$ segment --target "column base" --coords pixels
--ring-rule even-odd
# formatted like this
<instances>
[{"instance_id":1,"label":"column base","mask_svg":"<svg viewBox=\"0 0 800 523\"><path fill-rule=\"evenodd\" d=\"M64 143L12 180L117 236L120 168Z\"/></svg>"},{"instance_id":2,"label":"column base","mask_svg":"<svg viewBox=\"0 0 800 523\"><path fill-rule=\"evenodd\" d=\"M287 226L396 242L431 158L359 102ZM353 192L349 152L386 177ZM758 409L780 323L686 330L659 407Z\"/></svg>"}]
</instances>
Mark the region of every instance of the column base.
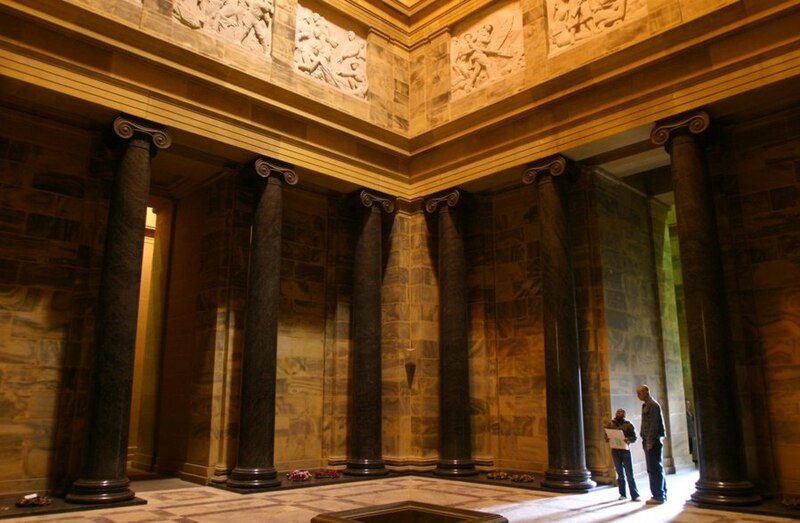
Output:
<instances>
[{"instance_id":1,"label":"column base","mask_svg":"<svg viewBox=\"0 0 800 523\"><path fill-rule=\"evenodd\" d=\"M586 469L548 469L545 473L545 477L541 484L542 487L554 490L574 492L579 491L587 491L595 487L596 483L590 479L592 474Z\"/></svg>"},{"instance_id":2,"label":"column base","mask_svg":"<svg viewBox=\"0 0 800 523\"><path fill-rule=\"evenodd\" d=\"M130 482L128 477L118 479L110 480L79 480L74 482L69 492L65 497L65 501L69 503L88 504L99 504L123 502L135 498L135 493L129 489Z\"/></svg>"},{"instance_id":3,"label":"column base","mask_svg":"<svg viewBox=\"0 0 800 523\"><path fill-rule=\"evenodd\" d=\"M691 500L699 504L704 504L730 506L747 506L760 504L763 500L761 496L757 494L754 485L748 481L730 482L723 482L707 481L701 479L695 483L696 491L691 496Z\"/></svg>"},{"instance_id":4,"label":"column base","mask_svg":"<svg viewBox=\"0 0 800 523\"><path fill-rule=\"evenodd\" d=\"M389 474L389 470L385 468L384 463L382 459L347 459L347 465L343 472L345 475L358 476L381 476Z\"/></svg>"},{"instance_id":5,"label":"column base","mask_svg":"<svg viewBox=\"0 0 800 523\"><path fill-rule=\"evenodd\" d=\"M223 465L217 465L214 469L214 475L209 479L209 483L216 485L226 485L226 484L231 472L229 468L228 468Z\"/></svg>"},{"instance_id":6,"label":"column base","mask_svg":"<svg viewBox=\"0 0 800 523\"><path fill-rule=\"evenodd\" d=\"M452 459L450 460L442 460L438 461L437 465L433 472L434 475L445 476L469 476L476 475L480 472L475 467L474 462L470 459Z\"/></svg>"},{"instance_id":7,"label":"column base","mask_svg":"<svg viewBox=\"0 0 800 523\"><path fill-rule=\"evenodd\" d=\"M235 467L227 479L226 485L231 488L236 489L267 489L281 485L281 480L277 477L277 473L274 468L247 468Z\"/></svg>"}]
</instances>

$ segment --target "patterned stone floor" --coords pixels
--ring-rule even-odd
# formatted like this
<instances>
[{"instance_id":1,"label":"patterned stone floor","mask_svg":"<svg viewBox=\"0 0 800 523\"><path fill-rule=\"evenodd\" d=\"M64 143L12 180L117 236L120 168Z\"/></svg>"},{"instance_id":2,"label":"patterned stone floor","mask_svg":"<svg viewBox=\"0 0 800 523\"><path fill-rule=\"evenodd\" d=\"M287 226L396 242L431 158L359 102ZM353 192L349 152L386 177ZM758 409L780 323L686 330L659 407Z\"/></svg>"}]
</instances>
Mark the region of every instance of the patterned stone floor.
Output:
<instances>
[{"instance_id":1,"label":"patterned stone floor","mask_svg":"<svg viewBox=\"0 0 800 523\"><path fill-rule=\"evenodd\" d=\"M146 505L9 519L3 521L52 522L136 523L142 522L221 523L273 522L288 523L307 523L316 514L409 500L502 514L512 523L543 522L642 522L654 523L670 521L712 523L797 521L793 519L698 508L685 505L697 478L696 472L668 476L669 501L663 505L651 507L642 502L618 501L616 488L600 489L584 495L567 495L423 477L404 476L363 482L244 495L213 488L187 484L176 480L160 480L156 482L140 482L134 485L138 497L148 500ZM637 481L646 490L646 476Z\"/></svg>"}]
</instances>

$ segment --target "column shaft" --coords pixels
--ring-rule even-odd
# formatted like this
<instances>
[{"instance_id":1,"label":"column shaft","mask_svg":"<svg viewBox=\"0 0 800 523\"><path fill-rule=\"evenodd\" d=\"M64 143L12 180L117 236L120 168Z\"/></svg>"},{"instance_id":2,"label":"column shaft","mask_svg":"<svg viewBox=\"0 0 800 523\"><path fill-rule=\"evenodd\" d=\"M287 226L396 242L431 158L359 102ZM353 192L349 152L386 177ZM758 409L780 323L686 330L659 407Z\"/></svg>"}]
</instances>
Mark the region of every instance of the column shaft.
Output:
<instances>
[{"instance_id":1,"label":"column shaft","mask_svg":"<svg viewBox=\"0 0 800 523\"><path fill-rule=\"evenodd\" d=\"M279 177L269 176L256 205L253 221L250 250L247 303L242 369L242 377L238 450L236 467L232 471L227 482L228 487L240 489L262 489L281 485L274 466L274 442L278 320L280 289L280 272L282 216L282 181Z\"/></svg>"},{"instance_id":2,"label":"column shaft","mask_svg":"<svg viewBox=\"0 0 800 523\"><path fill-rule=\"evenodd\" d=\"M353 348L351 386L349 452L345 474L354 475L381 475L389 473L382 460L381 435L382 424L381 403L381 293L382 275L381 210L369 201L369 208L365 210L355 250L353 300Z\"/></svg>"},{"instance_id":3,"label":"column shaft","mask_svg":"<svg viewBox=\"0 0 800 523\"><path fill-rule=\"evenodd\" d=\"M566 160L558 156L555 163L546 160L541 167L531 167L528 173L534 173L538 191L541 253L543 313L547 398L548 456L549 463L542 486L558 490L584 491L595 486L585 465L585 457L579 351L578 342L575 297L570 255L568 224L564 192L565 177L560 176L566 169Z\"/></svg>"},{"instance_id":4,"label":"column shaft","mask_svg":"<svg viewBox=\"0 0 800 523\"><path fill-rule=\"evenodd\" d=\"M459 200L457 191L455 201L449 200L439 208L438 219L440 314L440 455L434 474L456 476L474 475L478 473L472 458L470 407L468 321L466 294L466 264L463 241L454 213L449 209Z\"/></svg>"},{"instance_id":5,"label":"column shaft","mask_svg":"<svg viewBox=\"0 0 800 523\"><path fill-rule=\"evenodd\" d=\"M66 496L67 501L77 503L106 503L126 501L135 497L126 474L128 434L140 282L147 206L149 191L153 133L158 134L156 146L164 148L170 145L166 133L150 128L144 128L121 117L114 122L118 136L128 139L113 183L99 292L86 434L80 476Z\"/></svg>"},{"instance_id":6,"label":"column shaft","mask_svg":"<svg viewBox=\"0 0 800 523\"><path fill-rule=\"evenodd\" d=\"M702 126L697 118L684 121L682 125L660 127L669 130L668 136L681 259L688 338L698 436L700 478L692 498L695 502L728 505L744 505L760 503L761 499L747 478L737 406L737 392L734 365L729 339L729 328L722 260L714 211L714 204L704 156L697 135L708 126L708 116L701 112Z\"/></svg>"}]
</instances>

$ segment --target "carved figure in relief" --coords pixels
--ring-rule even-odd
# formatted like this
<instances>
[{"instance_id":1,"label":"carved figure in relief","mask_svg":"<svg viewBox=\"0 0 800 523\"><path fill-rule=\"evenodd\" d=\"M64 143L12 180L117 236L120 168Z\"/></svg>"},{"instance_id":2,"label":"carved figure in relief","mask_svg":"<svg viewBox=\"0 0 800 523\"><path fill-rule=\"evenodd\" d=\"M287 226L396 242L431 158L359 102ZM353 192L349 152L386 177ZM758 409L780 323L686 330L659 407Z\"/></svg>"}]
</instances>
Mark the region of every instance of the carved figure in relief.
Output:
<instances>
[{"instance_id":1,"label":"carved figure in relief","mask_svg":"<svg viewBox=\"0 0 800 523\"><path fill-rule=\"evenodd\" d=\"M359 39L353 31L344 31L335 26L331 26L323 16L304 7L298 5L295 42L295 68L315 79L359 97L366 97L368 89L365 71L366 55L366 45L363 39Z\"/></svg>"},{"instance_id":2,"label":"carved figure in relief","mask_svg":"<svg viewBox=\"0 0 800 523\"><path fill-rule=\"evenodd\" d=\"M260 51L269 54L271 46L270 38L272 22L274 15L274 0L181 0L175 2L173 6L173 15L179 22L193 29L203 29L217 34L221 37L235 42L249 49Z\"/></svg>"},{"instance_id":3,"label":"carved figure in relief","mask_svg":"<svg viewBox=\"0 0 800 523\"><path fill-rule=\"evenodd\" d=\"M338 63L342 63L345 61L352 59L361 60L365 61L364 50L365 46L363 42L357 41L354 31L348 31L347 34L348 41L343 45L339 59L338 58Z\"/></svg>"},{"instance_id":4,"label":"carved figure in relief","mask_svg":"<svg viewBox=\"0 0 800 523\"><path fill-rule=\"evenodd\" d=\"M467 93L483 84L493 80L497 71L492 69L502 68L504 64L494 59L504 59L503 61L514 58L514 54L505 52L501 50L506 43L513 27L513 18L506 26L503 37L496 39L494 25L490 23L483 24L475 33L465 33L460 38L454 38L451 43L451 50L454 54L452 85L453 92L463 91Z\"/></svg>"},{"instance_id":5,"label":"carved figure in relief","mask_svg":"<svg viewBox=\"0 0 800 523\"><path fill-rule=\"evenodd\" d=\"M367 91L367 87L366 76L361 69L361 64L357 61L353 61L349 63L351 71L339 71L337 74L347 79L349 88L356 94L365 98Z\"/></svg>"},{"instance_id":6,"label":"carved figure in relief","mask_svg":"<svg viewBox=\"0 0 800 523\"><path fill-rule=\"evenodd\" d=\"M269 52L269 31L274 13L274 7L273 0L240 0L240 4L244 12L241 18L241 24L243 28L243 34L239 40L243 43L252 32L254 34L265 51Z\"/></svg>"},{"instance_id":7,"label":"carved figure in relief","mask_svg":"<svg viewBox=\"0 0 800 523\"><path fill-rule=\"evenodd\" d=\"M555 47L567 47L578 41L588 38L620 23L624 20L626 14L627 0L554 0L552 12L550 18L550 35L551 41Z\"/></svg>"}]
</instances>

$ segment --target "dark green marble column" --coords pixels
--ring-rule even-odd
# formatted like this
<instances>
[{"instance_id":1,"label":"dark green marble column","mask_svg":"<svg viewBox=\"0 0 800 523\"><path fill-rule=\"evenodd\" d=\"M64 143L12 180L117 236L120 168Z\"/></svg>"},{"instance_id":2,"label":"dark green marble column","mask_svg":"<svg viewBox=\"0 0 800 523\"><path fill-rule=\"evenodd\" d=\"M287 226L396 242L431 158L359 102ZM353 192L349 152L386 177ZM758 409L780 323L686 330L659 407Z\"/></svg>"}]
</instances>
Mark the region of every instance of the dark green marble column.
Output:
<instances>
[{"instance_id":1,"label":"dark green marble column","mask_svg":"<svg viewBox=\"0 0 800 523\"><path fill-rule=\"evenodd\" d=\"M698 442L700 478L691 497L696 503L733 506L759 504L761 499L747 478L737 404L736 378L730 342L730 331L714 203L706 164L702 136L710 125L710 116L702 110L659 123L654 127L651 136L653 142L665 146L670 155L680 252Z\"/></svg>"},{"instance_id":2,"label":"dark green marble column","mask_svg":"<svg viewBox=\"0 0 800 523\"><path fill-rule=\"evenodd\" d=\"M390 214L394 209L394 203L390 200L362 190L359 196L363 211L362 222L355 249L353 292L353 345L350 410L347 466L344 473L350 475L369 476L389 474L382 459L382 439L381 324L382 246L381 208Z\"/></svg>"},{"instance_id":3,"label":"dark green marble column","mask_svg":"<svg viewBox=\"0 0 800 523\"><path fill-rule=\"evenodd\" d=\"M265 181L255 209L251 237L246 318L244 339L237 462L227 481L227 486L236 489L265 489L278 486L281 482L274 467L274 441L278 319L280 295L280 272L282 228L282 186L284 182L291 185L297 184L297 177L292 169L264 159L255 161L255 173Z\"/></svg>"},{"instance_id":4,"label":"dark green marble column","mask_svg":"<svg viewBox=\"0 0 800 523\"><path fill-rule=\"evenodd\" d=\"M113 128L117 135L126 140L121 160L113 181L98 302L86 435L79 479L72 485L66 497L67 502L94 504L126 501L133 498L126 472L128 434L143 249L153 147L164 149L172 143L164 129L131 117L120 116L114 122Z\"/></svg>"},{"instance_id":5,"label":"dark green marble column","mask_svg":"<svg viewBox=\"0 0 800 523\"><path fill-rule=\"evenodd\" d=\"M585 464L585 448L583 422L579 349L578 344L576 309L569 240L569 230L565 197L567 162L564 157L554 156L529 166L523 179L524 183L535 183L538 191L540 228L543 312L547 399L548 456L549 462L542 485L551 489L567 491L585 491L596 486Z\"/></svg>"},{"instance_id":6,"label":"dark green marble column","mask_svg":"<svg viewBox=\"0 0 800 523\"><path fill-rule=\"evenodd\" d=\"M450 210L458 204L461 194L457 189L440 197L428 199L425 204L426 212L433 213L438 209L438 272L440 296L440 455L434 474L446 476L470 476L478 473L472 458L470 407L468 326L466 275L466 262L463 242L456 214Z\"/></svg>"}]
</instances>

